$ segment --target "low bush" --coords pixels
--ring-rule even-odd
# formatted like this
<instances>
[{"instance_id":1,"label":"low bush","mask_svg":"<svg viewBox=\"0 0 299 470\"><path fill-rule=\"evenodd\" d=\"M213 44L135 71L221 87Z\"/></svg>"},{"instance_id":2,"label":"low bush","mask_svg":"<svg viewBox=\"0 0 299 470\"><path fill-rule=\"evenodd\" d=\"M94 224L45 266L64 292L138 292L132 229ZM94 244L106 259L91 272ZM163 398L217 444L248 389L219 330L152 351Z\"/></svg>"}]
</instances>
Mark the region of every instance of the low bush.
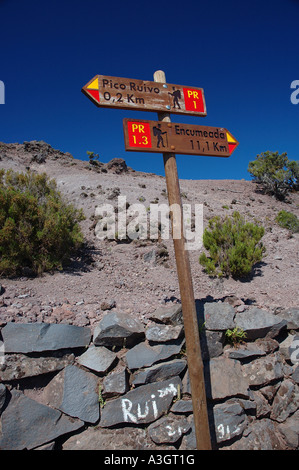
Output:
<instances>
[{"instance_id":1,"label":"low bush","mask_svg":"<svg viewBox=\"0 0 299 470\"><path fill-rule=\"evenodd\" d=\"M46 174L38 175L28 172L23 174L12 171L0 170L0 276L15 275L21 274L25 268L34 274L39 274L44 271L62 268L64 262L68 260L73 252L83 243L83 237L78 223L84 219L83 212L68 204L57 190L55 180L49 180Z\"/></svg>"},{"instance_id":2,"label":"low bush","mask_svg":"<svg viewBox=\"0 0 299 470\"><path fill-rule=\"evenodd\" d=\"M254 181L260 185L264 193L272 195L278 199L283 200L290 191L297 191L299 188L299 162L289 160L286 153L279 154L278 152L272 152L268 151L257 155L256 159L248 164L248 171L254 179Z\"/></svg>"},{"instance_id":3,"label":"low bush","mask_svg":"<svg viewBox=\"0 0 299 470\"><path fill-rule=\"evenodd\" d=\"M225 335L226 338L229 343L235 347L236 347L245 340L247 335L245 331L244 333L244 330L238 327L236 327L232 330L230 329L226 330Z\"/></svg>"},{"instance_id":4,"label":"low bush","mask_svg":"<svg viewBox=\"0 0 299 470\"><path fill-rule=\"evenodd\" d=\"M231 218L227 216L223 219L217 216L209 220L209 227L204 230L203 239L203 245L209 252L209 258L203 252L198 261L204 266L207 273L212 276L231 276L235 278L240 278L247 277L251 272L253 266L262 260L265 248L261 242L264 232L264 228L257 224L246 222L244 218L238 212L234 212Z\"/></svg>"},{"instance_id":5,"label":"low bush","mask_svg":"<svg viewBox=\"0 0 299 470\"><path fill-rule=\"evenodd\" d=\"M276 218L277 223L283 228L285 228L291 231L292 233L299 232L299 221L296 215L290 212L283 210L281 210L278 214Z\"/></svg>"}]
</instances>

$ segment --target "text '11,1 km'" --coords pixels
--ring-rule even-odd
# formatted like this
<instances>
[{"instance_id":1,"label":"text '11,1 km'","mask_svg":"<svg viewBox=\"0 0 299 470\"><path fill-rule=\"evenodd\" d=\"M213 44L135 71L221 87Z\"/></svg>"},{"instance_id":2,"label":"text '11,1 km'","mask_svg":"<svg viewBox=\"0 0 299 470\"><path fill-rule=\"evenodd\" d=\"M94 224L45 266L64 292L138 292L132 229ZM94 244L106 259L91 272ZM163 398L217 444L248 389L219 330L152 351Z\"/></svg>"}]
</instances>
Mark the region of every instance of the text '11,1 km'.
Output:
<instances>
[{"instance_id":1,"label":"text '11,1 km'","mask_svg":"<svg viewBox=\"0 0 299 470\"><path fill-rule=\"evenodd\" d=\"M150 121L141 120L123 119L123 127L125 139L125 148L129 151L142 151L147 152L187 154L225 157L229 157L238 145L237 141L228 130L223 128L172 123L168 122Z\"/></svg>"}]
</instances>

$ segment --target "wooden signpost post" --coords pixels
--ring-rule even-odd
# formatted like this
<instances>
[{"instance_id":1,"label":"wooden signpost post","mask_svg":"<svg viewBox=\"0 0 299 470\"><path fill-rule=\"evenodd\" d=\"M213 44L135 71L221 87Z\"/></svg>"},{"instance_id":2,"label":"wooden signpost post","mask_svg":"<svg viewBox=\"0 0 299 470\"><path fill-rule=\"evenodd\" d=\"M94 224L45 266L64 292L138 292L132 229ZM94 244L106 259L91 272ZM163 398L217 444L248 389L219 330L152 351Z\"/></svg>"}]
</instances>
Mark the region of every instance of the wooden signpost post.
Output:
<instances>
[{"instance_id":1,"label":"wooden signpost post","mask_svg":"<svg viewBox=\"0 0 299 470\"><path fill-rule=\"evenodd\" d=\"M173 237L183 316L186 344L188 368L191 389L197 447L198 450L211 450L211 444L205 388L204 373L191 271L188 253L185 246L184 228L182 222L182 207L175 153L211 156L229 157L238 145L237 141L228 130L222 128L171 123L170 113L206 116L206 108L203 90L199 88L167 84L164 71L156 71L153 82L97 75L83 87L82 92L98 106L158 112L158 121L151 121L128 119L124 119L123 124L126 150L163 153L164 164L169 206L179 208L179 212L175 211L171 212L172 228L172 233L180 233L181 237Z\"/></svg>"},{"instance_id":2,"label":"wooden signpost post","mask_svg":"<svg viewBox=\"0 0 299 470\"><path fill-rule=\"evenodd\" d=\"M192 399L194 422L197 446L197 450L211 450L211 445L205 387L203 363L202 359L196 310L191 271L188 253L185 247L185 243L184 230L180 215L173 212L171 216L172 222L172 231L177 230L177 225L180 224L181 236L173 239L177 269L181 298L186 346L188 368ZM164 164L169 206L172 207L180 207L182 212L181 194L176 162L176 158L174 153L163 153ZM166 81L164 71L157 71L154 75L154 80L158 82ZM162 114L158 114L158 118L161 123L170 123L170 116L168 112Z\"/></svg>"}]
</instances>

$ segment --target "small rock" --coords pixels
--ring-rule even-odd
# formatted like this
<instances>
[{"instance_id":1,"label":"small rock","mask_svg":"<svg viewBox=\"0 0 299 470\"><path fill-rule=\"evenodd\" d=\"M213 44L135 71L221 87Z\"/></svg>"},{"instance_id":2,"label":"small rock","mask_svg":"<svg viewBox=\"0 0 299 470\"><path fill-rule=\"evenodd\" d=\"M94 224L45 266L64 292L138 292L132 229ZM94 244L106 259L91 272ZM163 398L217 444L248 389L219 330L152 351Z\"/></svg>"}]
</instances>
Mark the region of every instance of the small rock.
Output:
<instances>
[{"instance_id":1,"label":"small rock","mask_svg":"<svg viewBox=\"0 0 299 470\"><path fill-rule=\"evenodd\" d=\"M82 365L90 369L100 373L106 373L107 371L117 359L116 354L108 349L104 347L97 347L92 344L87 351L77 358L77 362Z\"/></svg>"},{"instance_id":2,"label":"small rock","mask_svg":"<svg viewBox=\"0 0 299 470\"><path fill-rule=\"evenodd\" d=\"M225 352L228 356L229 358L234 359L240 359L238 360L246 359L258 356L265 356L266 354L264 350L258 348L255 344L256 343L247 343L244 345L239 345L238 348L230 348L225 350Z\"/></svg>"},{"instance_id":3,"label":"small rock","mask_svg":"<svg viewBox=\"0 0 299 470\"><path fill-rule=\"evenodd\" d=\"M280 432L283 436L288 446L292 449L298 449L299 443L299 410L298 410L283 423L279 424L278 428Z\"/></svg>"},{"instance_id":4,"label":"small rock","mask_svg":"<svg viewBox=\"0 0 299 470\"><path fill-rule=\"evenodd\" d=\"M260 358L242 366L242 371L243 375L248 381L251 386L259 386L266 385L270 383L283 377L283 369L281 359L279 353L274 353L273 355Z\"/></svg>"},{"instance_id":5,"label":"small rock","mask_svg":"<svg viewBox=\"0 0 299 470\"><path fill-rule=\"evenodd\" d=\"M223 351L224 335L224 331L214 331L204 330L200 336L200 340L202 356L202 360L209 360L213 358L221 355Z\"/></svg>"},{"instance_id":6,"label":"small rock","mask_svg":"<svg viewBox=\"0 0 299 470\"><path fill-rule=\"evenodd\" d=\"M213 411L215 426L216 435L216 439L218 443L231 440L237 436L241 436L247 424L247 419L243 408L239 403L235 402L236 403L227 403L216 405L214 406Z\"/></svg>"},{"instance_id":7,"label":"small rock","mask_svg":"<svg viewBox=\"0 0 299 470\"><path fill-rule=\"evenodd\" d=\"M0 383L0 414L1 416L1 411L3 406L5 402L6 396L6 386L4 384Z\"/></svg>"},{"instance_id":8,"label":"small rock","mask_svg":"<svg viewBox=\"0 0 299 470\"><path fill-rule=\"evenodd\" d=\"M280 387L275 397L272 405L272 409L270 417L275 421L282 422L286 420L286 418L296 411L299 407L299 387L290 380L288 378L282 382Z\"/></svg>"},{"instance_id":9,"label":"small rock","mask_svg":"<svg viewBox=\"0 0 299 470\"><path fill-rule=\"evenodd\" d=\"M299 329L299 308L292 307L279 313L279 316L287 321L287 328L288 330Z\"/></svg>"},{"instance_id":10,"label":"small rock","mask_svg":"<svg viewBox=\"0 0 299 470\"><path fill-rule=\"evenodd\" d=\"M169 443L175 443L180 439L182 435L189 431L191 425L185 417L181 416L169 415L161 418L157 421L151 424L148 428L148 432L151 438L154 442L158 444Z\"/></svg>"},{"instance_id":11,"label":"small rock","mask_svg":"<svg viewBox=\"0 0 299 470\"><path fill-rule=\"evenodd\" d=\"M280 352L285 359L289 361L293 364L296 362L296 354L297 350L299 356L299 336L294 336L290 334L280 343L279 350ZM299 357L298 356L297 362L299 361Z\"/></svg>"},{"instance_id":12,"label":"small rock","mask_svg":"<svg viewBox=\"0 0 299 470\"><path fill-rule=\"evenodd\" d=\"M204 308L204 316L205 328L208 330L225 330L234 328L234 323L235 311L232 305L228 303L224 303L220 302L220 303L211 302L209 303L205 303Z\"/></svg>"},{"instance_id":13,"label":"small rock","mask_svg":"<svg viewBox=\"0 0 299 470\"><path fill-rule=\"evenodd\" d=\"M13 389L11 392L11 398L9 404L3 412L1 417L2 431L0 439L0 450L21 450L26 449L30 450L53 440L62 435L76 431L85 425L82 421L71 419L57 410L41 404L25 396L20 392Z\"/></svg>"},{"instance_id":14,"label":"small rock","mask_svg":"<svg viewBox=\"0 0 299 470\"><path fill-rule=\"evenodd\" d=\"M116 307L116 301L114 300L108 300L110 301L105 301L101 303L100 308L105 311L106 310L110 310L115 307Z\"/></svg>"},{"instance_id":15,"label":"small rock","mask_svg":"<svg viewBox=\"0 0 299 470\"><path fill-rule=\"evenodd\" d=\"M183 399L176 401L172 406L170 410L171 412L179 414L181 413L184 414L193 413L193 407L192 400L181 400Z\"/></svg>"},{"instance_id":16,"label":"small rock","mask_svg":"<svg viewBox=\"0 0 299 470\"><path fill-rule=\"evenodd\" d=\"M140 343L126 353L126 361L129 369L133 370L145 367L149 367L158 362L168 359L173 356L179 353L184 343L184 340L176 340L176 341L154 346L148 346L144 343Z\"/></svg>"},{"instance_id":17,"label":"small rock","mask_svg":"<svg viewBox=\"0 0 299 470\"><path fill-rule=\"evenodd\" d=\"M1 380L6 381L17 380L57 371L74 362L74 354L68 354L53 356L48 356L32 357L20 354L7 354L5 357L5 367L0 372L0 376Z\"/></svg>"},{"instance_id":18,"label":"small rock","mask_svg":"<svg viewBox=\"0 0 299 470\"><path fill-rule=\"evenodd\" d=\"M180 450L188 450L188 451L197 449L196 436L193 415L191 415L189 419L190 421L191 428L190 428L189 432L184 435L183 434L182 441L180 446Z\"/></svg>"},{"instance_id":19,"label":"small rock","mask_svg":"<svg viewBox=\"0 0 299 470\"><path fill-rule=\"evenodd\" d=\"M124 159L120 158L113 158L113 159L108 162L109 163L104 164L104 168L107 170L112 171L117 174L120 174L128 171L128 168Z\"/></svg>"},{"instance_id":20,"label":"small rock","mask_svg":"<svg viewBox=\"0 0 299 470\"><path fill-rule=\"evenodd\" d=\"M286 327L287 322L284 319L256 307L254 307L246 310L246 311L237 313L235 319L235 325L240 328L246 332L246 339L251 340L267 336L268 337L273 338L278 335L282 328Z\"/></svg>"},{"instance_id":21,"label":"small rock","mask_svg":"<svg viewBox=\"0 0 299 470\"><path fill-rule=\"evenodd\" d=\"M292 380L298 384L299 384L299 366L298 364L295 370L292 375Z\"/></svg>"},{"instance_id":22,"label":"small rock","mask_svg":"<svg viewBox=\"0 0 299 470\"><path fill-rule=\"evenodd\" d=\"M85 327L89 325L90 325L90 319L88 315L84 314L77 314L74 319L74 321L70 322L77 325L75 326L81 327Z\"/></svg>"},{"instance_id":23,"label":"small rock","mask_svg":"<svg viewBox=\"0 0 299 470\"><path fill-rule=\"evenodd\" d=\"M154 321L166 324L177 325L183 325L182 307L179 303L178 305L173 305L169 307L162 307L158 308L155 312L150 315L150 319Z\"/></svg>"},{"instance_id":24,"label":"small rock","mask_svg":"<svg viewBox=\"0 0 299 470\"><path fill-rule=\"evenodd\" d=\"M244 302L240 299L237 297L233 295L228 295L224 300L224 302L226 302L233 306L234 307L236 307L244 305Z\"/></svg>"},{"instance_id":25,"label":"small rock","mask_svg":"<svg viewBox=\"0 0 299 470\"><path fill-rule=\"evenodd\" d=\"M148 341L156 342L160 343L161 342L165 342L178 339L181 335L183 331L183 326L181 325L174 326L170 325L161 325L158 324L154 325L150 325L150 326L146 328L145 336Z\"/></svg>"},{"instance_id":26,"label":"small rock","mask_svg":"<svg viewBox=\"0 0 299 470\"><path fill-rule=\"evenodd\" d=\"M132 383L133 385L137 385L155 382L162 381L170 378L174 376L178 376L184 371L187 366L186 360L182 359L173 359L175 360L160 363L151 367L148 367L143 370L138 370L134 375Z\"/></svg>"},{"instance_id":27,"label":"small rock","mask_svg":"<svg viewBox=\"0 0 299 470\"><path fill-rule=\"evenodd\" d=\"M260 391L252 391L252 396L256 405L256 416L257 418L268 417L270 414L271 408L267 400L264 396Z\"/></svg>"},{"instance_id":28,"label":"small rock","mask_svg":"<svg viewBox=\"0 0 299 470\"><path fill-rule=\"evenodd\" d=\"M127 315L115 312L111 312L104 316L104 317L94 331L94 337L93 341L96 346L105 346L109 347L116 346L124 346L122 345L130 346L144 337L144 325L139 321Z\"/></svg>"},{"instance_id":29,"label":"small rock","mask_svg":"<svg viewBox=\"0 0 299 470\"><path fill-rule=\"evenodd\" d=\"M62 349L84 347L88 346L91 338L91 333L89 328L85 328L72 325L62 324L36 323L28 323L24 324L20 323L9 322L1 331L5 347L5 353L26 353L57 350Z\"/></svg>"},{"instance_id":30,"label":"small rock","mask_svg":"<svg viewBox=\"0 0 299 470\"><path fill-rule=\"evenodd\" d=\"M45 392L48 398L49 404L66 414L73 417L89 423L95 423L99 418L98 384L98 380L97 376L74 365L70 365L57 374L47 386Z\"/></svg>"},{"instance_id":31,"label":"small rock","mask_svg":"<svg viewBox=\"0 0 299 470\"><path fill-rule=\"evenodd\" d=\"M157 250L155 249L153 249L143 255L143 260L148 263L152 264L153 266L156 265L156 258Z\"/></svg>"},{"instance_id":32,"label":"small rock","mask_svg":"<svg viewBox=\"0 0 299 470\"><path fill-rule=\"evenodd\" d=\"M111 200L114 199L120 195L120 190L117 186L116 188L113 188L113 189L109 194L107 197L107 199Z\"/></svg>"},{"instance_id":33,"label":"small rock","mask_svg":"<svg viewBox=\"0 0 299 470\"><path fill-rule=\"evenodd\" d=\"M261 338L257 339L254 343L258 348L263 350L266 354L271 354L278 350L280 345L279 345L278 341L272 338L271 338L265 337L267 338Z\"/></svg>"},{"instance_id":34,"label":"small rock","mask_svg":"<svg viewBox=\"0 0 299 470\"><path fill-rule=\"evenodd\" d=\"M178 376L166 381L144 385L130 391L121 397L107 402L102 410L100 424L101 427L110 427L120 423L141 424L151 423L156 420L164 414L168 412L173 399L178 393L178 387L181 387L181 381Z\"/></svg>"},{"instance_id":35,"label":"small rock","mask_svg":"<svg viewBox=\"0 0 299 470\"><path fill-rule=\"evenodd\" d=\"M275 395L277 391L280 386L280 382L276 383L274 383L261 388L259 390L268 401L268 402L272 402Z\"/></svg>"},{"instance_id":36,"label":"small rock","mask_svg":"<svg viewBox=\"0 0 299 470\"><path fill-rule=\"evenodd\" d=\"M128 378L127 373L124 367L121 371L117 372L112 372L104 378L103 385L103 395L108 398L117 395L121 395L125 393L129 390Z\"/></svg>"},{"instance_id":37,"label":"small rock","mask_svg":"<svg viewBox=\"0 0 299 470\"><path fill-rule=\"evenodd\" d=\"M273 422L269 419L265 419L257 420L251 424L245 437L243 434L243 438L235 442L229 449L236 450L284 450L284 446L282 441L279 436Z\"/></svg>"},{"instance_id":38,"label":"small rock","mask_svg":"<svg viewBox=\"0 0 299 470\"><path fill-rule=\"evenodd\" d=\"M95 263L95 267L100 271L104 269L105 265L103 262L97 261Z\"/></svg>"},{"instance_id":39,"label":"small rock","mask_svg":"<svg viewBox=\"0 0 299 470\"><path fill-rule=\"evenodd\" d=\"M209 366L205 370L205 374L209 374L209 381L211 385L207 389L207 396L215 400L236 396L246 398L250 397L248 388L249 386L247 378L242 373L242 368L239 361L222 357L221 357L211 359Z\"/></svg>"}]
</instances>

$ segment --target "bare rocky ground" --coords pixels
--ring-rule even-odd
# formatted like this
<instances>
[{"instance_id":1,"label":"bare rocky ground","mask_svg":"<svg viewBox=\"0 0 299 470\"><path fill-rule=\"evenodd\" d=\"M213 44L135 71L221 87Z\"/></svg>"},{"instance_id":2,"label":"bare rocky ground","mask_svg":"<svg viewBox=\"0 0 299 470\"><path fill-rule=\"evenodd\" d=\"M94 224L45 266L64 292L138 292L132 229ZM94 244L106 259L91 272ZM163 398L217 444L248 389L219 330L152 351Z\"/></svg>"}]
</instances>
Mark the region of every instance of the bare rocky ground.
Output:
<instances>
[{"instance_id":1,"label":"bare rocky ground","mask_svg":"<svg viewBox=\"0 0 299 470\"><path fill-rule=\"evenodd\" d=\"M22 144L0 144L0 168L23 171L27 169L39 173L46 172L50 178L55 178L59 189L71 203L83 209L86 219L82 224L87 244L80 254L63 272L47 273L35 278L28 277L25 269L23 277L11 279L1 277L2 293L0 300L0 325L10 321L21 322L42 321L50 323L66 323L93 328L103 316L107 309L128 314L140 319L146 318L161 305L180 302L180 298L172 240L165 240L161 243L148 240L126 243L99 240L95 235L95 208L105 202L118 207L117 195L125 196L130 205L143 202L149 213L150 203L167 203L165 178L157 175L138 172L126 167L124 160L113 160L107 164L91 165L87 162L75 159L69 154L54 150L49 144L34 141ZM210 216L231 214L236 210L245 215L248 220L259 220L266 230L263 240L267 253L261 264L255 267L252 277L244 282L231 279L212 279L205 273L198 261L200 250L189 251L195 299L220 299L232 295L238 298L239 309L254 305L278 313L281 309L298 306L298 234L291 235L287 230L279 227L275 221L276 214L283 208L299 216L299 194L291 194L288 202L281 202L259 192L256 183L242 180L180 180L182 203L191 204L194 212L195 204L203 204L204 228Z\"/></svg>"}]
</instances>

